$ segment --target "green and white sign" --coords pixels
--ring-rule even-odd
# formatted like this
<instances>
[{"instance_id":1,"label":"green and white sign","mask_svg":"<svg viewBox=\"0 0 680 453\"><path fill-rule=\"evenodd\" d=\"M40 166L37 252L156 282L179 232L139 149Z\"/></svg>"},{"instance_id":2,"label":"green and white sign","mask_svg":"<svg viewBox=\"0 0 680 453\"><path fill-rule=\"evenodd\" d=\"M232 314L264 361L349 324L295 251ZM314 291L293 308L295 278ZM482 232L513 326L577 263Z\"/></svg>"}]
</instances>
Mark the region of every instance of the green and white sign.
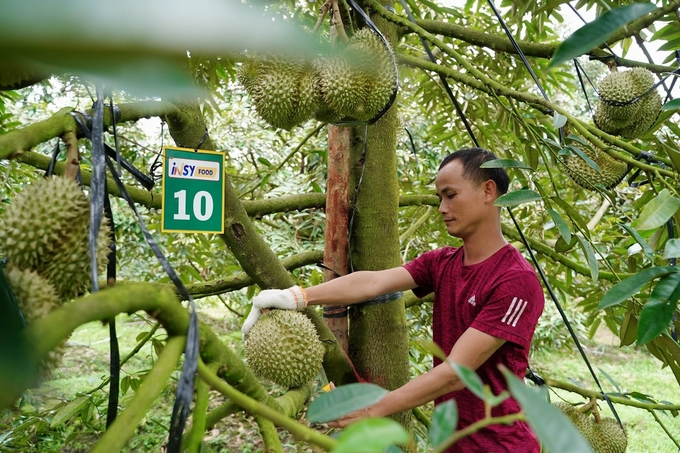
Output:
<instances>
[{"instance_id":1,"label":"green and white sign","mask_svg":"<svg viewBox=\"0 0 680 453\"><path fill-rule=\"evenodd\" d=\"M220 152L169 147L164 147L164 165L162 185L163 190L161 232L206 233L224 233L224 169L225 155Z\"/></svg>"}]
</instances>

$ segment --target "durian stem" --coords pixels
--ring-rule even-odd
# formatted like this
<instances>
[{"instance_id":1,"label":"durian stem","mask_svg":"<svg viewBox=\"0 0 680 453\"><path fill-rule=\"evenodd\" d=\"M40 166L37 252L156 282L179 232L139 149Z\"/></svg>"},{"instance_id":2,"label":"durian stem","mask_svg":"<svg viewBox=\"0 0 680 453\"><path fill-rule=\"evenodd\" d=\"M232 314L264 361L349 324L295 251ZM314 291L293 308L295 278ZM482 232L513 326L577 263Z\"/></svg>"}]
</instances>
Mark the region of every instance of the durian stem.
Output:
<instances>
[{"instance_id":1,"label":"durian stem","mask_svg":"<svg viewBox=\"0 0 680 453\"><path fill-rule=\"evenodd\" d=\"M653 410L680 410L680 404L643 403L643 402L618 396L608 394L608 398L614 403L618 404L652 411ZM562 389L570 392L575 393L587 398L595 398L599 400L603 400L602 396L599 392L585 389L570 383L559 381L549 378L545 378L545 381L548 386Z\"/></svg>"},{"instance_id":2,"label":"durian stem","mask_svg":"<svg viewBox=\"0 0 680 453\"><path fill-rule=\"evenodd\" d=\"M64 178L75 180L77 176L80 166L80 162L77 137L74 131L67 131L62 137L62 139L66 145L67 151L66 167L64 173Z\"/></svg>"},{"instance_id":3,"label":"durian stem","mask_svg":"<svg viewBox=\"0 0 680 453\"><path fill-rule=\"evenodd\" d=\"M331 0L332 22L332 26L335 28L337 35L345 44L349 42L349 38L344 27L342 19L338 5L338 0Z\"/></svg>"},{"instance_id":4,"label":"durian stem","mask_svg":"<svg viewBox=\"0 0 680 453\"><path fill-rule=\"evenodd\" d=\"M254 415L258 415L266 418L271 421L276 425L282 427L301 440L315 444L329 451L333 449L338 442L334 439L324 435L303 425L266 405L263 404L236 390L235 388L223 381L214 373L199 359L198 368L199 377L204 380L213 388L235 403Z\"/></svg>"},{"instance_id":5,"label":"durian stem","mask_svg":"<svg viewBox=\"0 0 680 453\"><path fill-rule=\"evenodd\" d=\"M283 448L275 426L273 422L262 416L255 416L254 418L257 424L262 437L265 449L265 453L283 453Z\"/></svg>"},{"instance_id":6,"label":"durian stem","mask_svg":"<svg viewBox=\"0 0 680 453\"><path fill-rule=\"evenodd\" d=\"M91 453L102 453L120 451L135 431L137 426L156 398L166 387L167 382L174 371L181 355L184 350L186 337L182 336L176 336L169 339L151 370L145 377L140 387L131 401L110 427L106 431L91 451Z\"/></svg>"},{"instance_id":7,"label":"durian stem","mask_svg":"<svg viewBox=\"0 0 680 453\"><path fill-rule=\"evenodd\" d=\"M442 453L446 451L448 447L454 444L461 439L470 435L490 425L505 424L511 424L517 421L522 421L526 419L522 412L498 417L488 417L480 420L472 424L461 430L453 432L443 443L433 450L433 453Z\"/></svg>"},{"instance_id":8,"label":"durian stem","mask_svg":"<svg viewBox=\"0 0 680 453\"><path fill-rule=\"evenodd\" d=\"M196 381L196 401L192 416L192 424L191 429L185 437L188 453L200 453L202 440L206 429L206 419L209 400L209 385L202 380ZM214 373L217 367L216 363L208 366Z\"/></svg>"},{"instance_id":9,"label":"durian stem","mask_svg":"<svg viewBox=\"0 0 680 453\"><path fill-rule=\"evenodd\" d=\"M650 412L656 421L661 427L666 434L680 451L680 443L672 434L654 411L650 410L649 412Z\"/></svg>"}]
</instances>

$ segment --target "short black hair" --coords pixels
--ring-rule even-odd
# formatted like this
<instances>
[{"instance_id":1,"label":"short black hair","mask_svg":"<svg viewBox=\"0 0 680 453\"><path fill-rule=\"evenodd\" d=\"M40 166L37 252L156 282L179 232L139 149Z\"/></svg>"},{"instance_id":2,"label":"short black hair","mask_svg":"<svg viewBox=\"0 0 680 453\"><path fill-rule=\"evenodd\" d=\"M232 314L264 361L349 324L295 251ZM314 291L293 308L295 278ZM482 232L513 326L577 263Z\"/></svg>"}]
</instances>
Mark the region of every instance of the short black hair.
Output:
<instances>
[{"instance_id":1,"label":"short black hair","mask_svg":"<svg viewBox=\"0 0 680 453\"><path fill-rule=\"evenodd\" d=\"M508 189L510 181L508 174L504 168L479 168L483 163L497 159L496 155L486 149L476 147L461 149L450 154L444 158L439 167L440 170L449 163L455 160L460 160L463 165L463 175L468 178L480 184L488 180L492 180L495 182L499 196L505 194Z\"/></svg>"}]
</instances>

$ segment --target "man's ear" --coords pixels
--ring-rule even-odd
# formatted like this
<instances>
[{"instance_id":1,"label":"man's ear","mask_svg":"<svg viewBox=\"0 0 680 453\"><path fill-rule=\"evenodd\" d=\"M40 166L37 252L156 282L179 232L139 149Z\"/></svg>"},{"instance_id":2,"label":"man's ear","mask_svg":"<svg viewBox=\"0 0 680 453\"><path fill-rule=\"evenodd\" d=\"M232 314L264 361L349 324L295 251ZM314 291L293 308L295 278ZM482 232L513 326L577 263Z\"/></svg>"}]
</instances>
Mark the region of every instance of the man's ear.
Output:
<instances>
[{"instance_id":1,"label":"man's ear","mask_svg":"<svg viewBox=\"0 0 680 453\"><path fill-rule=\"evenodd\" d=\"M493 201L498 198L497 189L496 183L491 178L483 183L484 196L486 200Z\"/></svg>"}]
</instances>

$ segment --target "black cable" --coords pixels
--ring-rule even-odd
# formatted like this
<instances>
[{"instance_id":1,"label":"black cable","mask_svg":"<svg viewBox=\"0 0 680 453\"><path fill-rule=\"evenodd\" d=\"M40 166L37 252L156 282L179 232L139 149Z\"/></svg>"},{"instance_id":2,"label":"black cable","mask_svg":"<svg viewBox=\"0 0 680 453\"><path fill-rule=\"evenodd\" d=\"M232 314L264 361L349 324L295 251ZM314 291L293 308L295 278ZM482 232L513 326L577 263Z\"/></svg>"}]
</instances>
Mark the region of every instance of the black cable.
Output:
<instances>
[{"instance_id":1,"label":"black cable","mask_svg":"<svg viewBox=\"0 0 680 453\"><path fill-rule=\"evenodd\" d=\"M510 208L508 206L507 210L516 228L520 235L522 241L528 251L533 263L539 274L548 292L560 314L582 358L586 364L595 382L598 387L603 398L607 403L619 425L623 428L623 425L611 401L603 389L593 369L577 336L570 323L566 314L559 303L555 294L535 256L532 249L529 244Z\"/></svg>"},{"instance_id":2,"label":"black cable","mask_svg":"<svg viewBox=\"0 0 680 453\"><path fill-rule=\"evenodd\" d=\"M567 4L576 15L584 24L588 23L580 14L573 5L569 2ZM603 46L609 51L614 59L614 60L618 65L618 57L615 53L609 46L606 42L603 42Z\"/></svg>"},{"instance_id":3,"label":"black cable","mask_svg":"<svg viewBox=\"0 0 680 453\"><path fill-rule=\"evenodd\" d=\"M592 107L590 103L585 84L583 78L582 73L582 69L580 64L576 58L573 59L579 82L586 100L588 107L589 111L592 116ZM592 86L592 83L585 72L584 70L583 72L587 77Z\"/></svg>"},{"instance_id":4,"label":"black cable","mask_svg":"<svg viewBox=\"0 0 680 453\"><path fill-rule=\"evenodd\" d=\"M117 410L119 398L120 382L120 356L119 345L116 330L115 315L109 322L110 348L110 373L109 392L106 425L107 429L117 417ZM116 277L116 246L115 227L110 200L108 193L105 198L104 213L110 227L109 244L109 250L107 268L107 285L111 286L115 283Z\"/></svg>"},{"instance_id":5,"label":"black cable","mask_svg":"<svg viewBox=\"0 0 680 453\"><path fill-rule=\"evenodd\" d=\"M410 143L411 147L414 157L416 165L417 166L419 165L418 158L418 157L415 144L412 135L408 129L404 128L409 138Z\"/></svg>"},{"instance_id":6,"label":"black cable","mask_svg":"<svg viewBox=\"0 0 680 453\"><path fill-rule=\"evenodd\" d=\"M116 128L116 118L114 106L112 96L113 95L109 94L109 105L112 124L113 136L114 140L114 144L116 152L117 170L120 177L121 174L121 155L119 149L118 138Z\"/></svg>"},{"instance_id":7,"label":"black cable","mask_svg":"<svg viewBox=\"0 0 680 453\"><path fill-rule=\"evenodd\" d=\"M44 176L47 178L51 177L53 175L60 151L60 140L58 137L54 148L52 154L48 167Z\"/></svg>"},{"instance_id":8,"label":"black cable","mask_svg":"<svg viewBox=\"0 0 680 453\"><path fill-rule=\"evenodd\" d=\"M460 105L451 90L449 85L444 76L438 73L438 75L444 87L446 92L453 103L457 113L476 147L480 146L464 113ZM420 37L421 44L422 44L431 61L436 64L436 60L428 44L424 38ZM401 3L410 20L414 23L416 23L416 21L405 1L406 0L400 0Z\"/></svg>"}]
</instances>

